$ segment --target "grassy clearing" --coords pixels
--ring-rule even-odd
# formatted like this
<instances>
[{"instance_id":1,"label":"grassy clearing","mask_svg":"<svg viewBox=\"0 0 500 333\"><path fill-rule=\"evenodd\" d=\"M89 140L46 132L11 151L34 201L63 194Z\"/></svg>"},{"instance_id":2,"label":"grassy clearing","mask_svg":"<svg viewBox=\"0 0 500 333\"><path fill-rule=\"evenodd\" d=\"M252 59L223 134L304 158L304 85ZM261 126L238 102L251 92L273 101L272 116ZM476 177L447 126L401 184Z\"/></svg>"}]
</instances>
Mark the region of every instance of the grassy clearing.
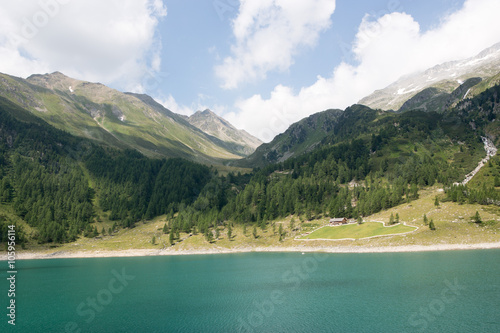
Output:
<instances>
[{"instance_id":1,"label":"grassy clearing","mask_svg":"<svg viewBox=\"0 0 500 333\"><path fill-rule=\"evenodd\" d=\"M353 224L331 227L333 226L325 226L315 231L308 235L300 238L304 239L357 239L377 236L397 234L407 233L416 230L416 228L400 224L388 227L384 227L383 223L369 222L361 225L357 224Z\"/></svg>"}]
</instances>

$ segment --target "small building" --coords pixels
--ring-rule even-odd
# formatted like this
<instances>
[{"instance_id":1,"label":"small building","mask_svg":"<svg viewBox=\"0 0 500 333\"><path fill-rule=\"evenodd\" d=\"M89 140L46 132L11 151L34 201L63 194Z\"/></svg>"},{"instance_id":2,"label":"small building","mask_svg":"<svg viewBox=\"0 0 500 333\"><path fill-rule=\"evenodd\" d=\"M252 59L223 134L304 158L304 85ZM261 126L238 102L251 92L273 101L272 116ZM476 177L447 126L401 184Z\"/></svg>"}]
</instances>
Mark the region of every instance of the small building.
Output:
<instances>
[{"instance_id":1,"label":"small building","mask_svg":"<svg viewBox=\"0 0 500 333\"><path fill-rule=\"evenodd\" d=\"M331 218L329 222L332 225L341 225L346 224L348 223L347 218L343 217L344 218Z\"/></svg>"}]
</instances>

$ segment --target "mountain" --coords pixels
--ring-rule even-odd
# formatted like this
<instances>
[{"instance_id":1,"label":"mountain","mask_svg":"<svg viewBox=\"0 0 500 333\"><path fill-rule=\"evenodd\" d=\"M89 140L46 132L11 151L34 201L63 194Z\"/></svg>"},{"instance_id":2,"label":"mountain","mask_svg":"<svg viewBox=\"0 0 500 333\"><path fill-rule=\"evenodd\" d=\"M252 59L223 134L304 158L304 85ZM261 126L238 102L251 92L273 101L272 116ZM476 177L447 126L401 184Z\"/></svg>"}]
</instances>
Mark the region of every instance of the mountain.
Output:
<instances>
[{"instance_id":1,"label":"mountain","mask_svg":"<svg viewBox=\"0 0 500 333\"><path fill-rule=\"evenodd\" d=\"M70 78L58 72L50 74L32 75L26 79L0 74L0 95L29 111L56 127L77 136L88 138L113 147L135 149L149 157L181 157L208 164L220 164L224 160L241 158L241 152L216 137L206 133L192 125L181 116L170 111L146 95L123 93L99 83L91 83Z\"/></svg>"},{"instance_id":2,"label":"mountain","mask_svg":"<svg viewBox=\"0 0 500 333\"><path fill-rule=\"evenodd\" d=\"M262 144L262 142L245 131L237 129L227 121L208 109L202 111L198 111L186 119L190 124L198 128L208 134L218 138L227 144L231 151L242 156L247 156L254 152L256 148Z\"/></svg>"},{"instance_id":3,"label":"mountain","mask_svg":"<svg viewBox=\"0 0 500 333\"><path fill-rule=\"evenodd\" d=\"M469 95L471 89L482 81L482 79L478 77L468 79L452 92L448 93L443 89L432 87L426 88L405 102L398 111L414 110L431 111L442 112L452 105L454 105Z\"/></svg>"},{"instance_id":4,"label":"mountain","mask_svg":"<svg viewBox=\"0 0 500 333\"><path fill-rule=\"evenodd\" d=\"M269 143L265 143L258 147L254 153L244 159L235 162L236 165L245 166L262 166L270 163L281 162L293 156L297 156L305 152L313 150L336 126L336 121L343 111L331 109L314 114L291 125L285 132L278 135Z\"/></svg>"},{"instance_id":5,"label":"mountain","mask_svg":"<svg viewBox=\"0 0 500 333\"><path fill-rule=\"evenodd\" d=\"M176 210L178 206L192 203L213 175L209 167L180 158L160 159L149 158L131 149L117 149L96 144L93 140L77 137L50 125L42 119L0 96L0 203L0 235L6 235L4 219L22 221L37 231L30 236L41 243L52 242L65 242L74 240L83 233L90 237L98 230L89 225L104 219L118 223L122 227L133 227L134 223L145 218L150 218Z\"/></svg>"},{"instance_id":6,"label":"mountain","mask_svg":"<svg viewBox=\"0 0 500 333\"><path fill-rule=\"evenodd\" d=\"M209 191L203 191L192 206L181 212L171 221L173 225L182 226L188 221L212 221L216 211L220 211L219 217L236 223L257 225L264 229L269 226L269 221L282 220L292 215L308 221L337 216L357 219L406 203L408 208L423 193L418 190L442 186L447 189L436 201L446 198L449 201L485 204L500 202L500 193L493 185L499 182L498 165L500 159L488 164L488 174L481 188L453 187L453 183L462 180L486 156L482 137L486 136L498 144L500 124L496 121L500 116L500 86L495 86L471 99L462 100L444 112L411 110L400 112L377 110L361 105L354 105L343 111L337 110L324 111L295 123L284 133L268 144L262 144L251 157L262 167L255 170L242 189L232 190L231 185L226 185L226 205L220 206L220 197L224 187L221 182L208 186ZM418 219L435 208L425 207ZM198 222L195 228L203 229L202 223ZM317 134L316 141L310 138ZM228 177L225 181L231 181L233 177ZM299 147L304 151L299 154Z\"/></svg>"},{"instance_id":7,"label":"mountain","mask_svg":"<svg viewBox=\"0 0 500 333\"><path fill-rule=\"evenodd\" d=\"M500 82L498 75L500 71L500 42L480 53L476 56L463 60L444 63L424 71L405 76L383 89L377 91L362 99L358 103L377 109L388 110L400 110L415 106L422 109L441 109L454 103L465 96L472 97ZM466 91L451 100L447 94L451 94L465 84ZM415 99L405 106L404 103L415 97ZM478 83L481 78L482 84ZM432 104L427 107L427 103Z\"/></svg>"},{"instance_id":8,"label":"mountain","mask_svg":"<svg viewBox=\"0 0 500 333\"><path fill-rule=\"evenodd\" d=\"M452 201L484 204L500 202L500 193L493 186L500 160L489 163L485 183L479 188L451 188L452 183L462 180L485 155L482 136L487 136L497 144L500 140L500 86L495 86L472 98L463 100L443 112L410 110L403 112L377 110L361 105L354 105L344 110L328 110L315 114L296 123L270 143L258 148L255 156L262 167L244 175L231 173L223 176L205 166L179 158L151 159L131 149L115 149L55 128L31 110L27 110L0 96L0 235L4 235L8 224L19 223L19 243L65 243L82 237L115 236L120 228L132 228L136 223L163 215L168 222L153 228L171 233L171 244L186 239L173 234L191 235L202 234L211 242L215 241L212 234L233 222L267 229L273 221L294 215L309 221L314 218L340 216L354 219L419 199L419 190L440 184L451 189L441 195ZM26 86L32 89L47 89L36 85Z\"/></svg>"}]
</instances>

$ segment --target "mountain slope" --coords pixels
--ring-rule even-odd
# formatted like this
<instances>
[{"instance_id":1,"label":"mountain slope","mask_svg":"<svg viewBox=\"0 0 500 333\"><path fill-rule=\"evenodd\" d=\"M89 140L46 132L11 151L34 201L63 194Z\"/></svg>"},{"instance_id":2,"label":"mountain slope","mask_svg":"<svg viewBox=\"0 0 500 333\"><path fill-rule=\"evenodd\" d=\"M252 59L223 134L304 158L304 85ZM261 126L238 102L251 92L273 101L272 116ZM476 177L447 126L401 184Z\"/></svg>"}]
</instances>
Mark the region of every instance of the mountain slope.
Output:
<instances>
[{"instance_id":1,"label":"mountain slope","mask_svg":"<svg viewBox=\"0 0 500 333\"><path fill-rule=\"evenodd\" d=\"M218 138L224 142L229 146L228 149L237 154L243 156L247 156L254 152L256 148L262 144L260 140L254 137L244 130L238 130L231 124L208 109L203 111L198 111L189 117L187 120L190 124L198 128L208 134Z\"/></svg>"},{"instance_id":2,"label":"mountain slope","mask_svg":"<svg viewBox=\"0 0 500 333\"><path fill-rule=\"evenodd\" d=\"M439 93L451 93L467 80L474 77L479 77L486 80L495 76L500 72L500 42L491 47L484 50L476 56L464 60L448 62L429 69L425 71L405 76L383 89L376 91L370 95L361 99L358 103L377 109L388 110L397 110L401 108L405 102L409 100L426 89L431 87L437 89ZM473 95L477 95L489 87L483 86L482 90L476 89ZM438 97L437 94L431 94L431 97Z\"/></svg>"},{"instance_id":3,"label":"mountain slope","mask_svg":"<svg viewBox=\"0 0 500 333\"><path fill-rule=\"evenodd\" d=\"M217 210L224 220L259 226L265 229L270 221L286 218L291 215L309 221L326 217L344 217L358 219L396 206L405 202L407 207L420 196L422 189L443 185L448 192L439 194L438 201L446 195L448 199L455 201L448 193L462 197L461 202L477 203L500 202L500 191L489 185L474 192L468 192L466 188L448 190L454 182L461 181L486 155L481 137L486 134L491 138L499 127L496 120L500 110L500 87L494 87L443 112L410 110L405 112L374 110L362 105L354 105L343 111L325 111L302 120L271 142L257 149L262 167L256 170L242 190L234 191L226 187L227 204L222 206L213 191L201 193L193 205L180 212L172 221L172 225L181 227L188 221L193 221L190 227L205 228L200 221L211 221ZM304 131L324 135L310 150L288 158L279 150L282 146L285 152L296 152L308 139L299 134ZM319 119L327 119L332 121L328 131L323 131L310 124L323 124ZM284 162L266 163L270 156ZM421 211L420 219L431 211ZM213 184L210 189L221 188ZM492 163L490 171L496 167ZM280 239L284 236L278 232Z\"/></svg>"},{"instance_id":4,"label":"mountain slope","mask_svg":"<svg viewBox=\"0 0 500 333\"><path fill-rule=\"evenodd\" d=\"M208 167L179 158L163 159L150 159L133 150L120 150L101 146L90 140L77 137L55 128L26 110L0 96L0 203L0 217L5 210L11 211L35 230L31 236L40 242L64 242L76 239L82 232L92 236L94 229L89 224L108 219L124 227L131 227L140 219L153 217L177 209L179 204L189 204L194 200L213 175Z\"/></svg>"},{"instance_id":5,"label":"mountain slope","mask_svg":"<svg viewBox=\"0 0 500 333\"><path fill-rule=\"evenodd\" d=\"M177 115L159 105L148 96L122 93L98 83L93 83L76 80L57 72L51 74L33 75L25 80L0 73L0 95L28 110L60 129L67 131L74 135L92 139L111 146L122 148L133 148L150 157L181 157L205 163L221 163L221 160L239 158L239 156L228 150L220 140L201 131Z\"/></svg>"},{"instance_id":6,"label":"mountain slope","mask_svg":"<svg viewBox=\"0 0 500 333\"><path fill-rule=\"evenodd\" d=\"M258 147L255 152L246 158L235 162L236 165L247 166L262 166L270 163L281 162L293 156L297 156L305 152L310 151L324 139L335 127L337 118L342 114L342 110L328 110L311 115L293 124L283 133L278 135L269 143L265 143Z\"/></svg>"},{"instance_id":7,"label":"mountain slope","mask_svg":"<svg viewBox=\"0 0 500 333\"><path fill-rule=\"evenodd\" d=\"M432 87L427 88L418 93L404 103L398 111L415 110L443 112L449 107L457 103L468 96L471 89L483 80L480 78L470 78L465 81L452 92L448 93L443 89Z\"/></svg>"}]
</instances>

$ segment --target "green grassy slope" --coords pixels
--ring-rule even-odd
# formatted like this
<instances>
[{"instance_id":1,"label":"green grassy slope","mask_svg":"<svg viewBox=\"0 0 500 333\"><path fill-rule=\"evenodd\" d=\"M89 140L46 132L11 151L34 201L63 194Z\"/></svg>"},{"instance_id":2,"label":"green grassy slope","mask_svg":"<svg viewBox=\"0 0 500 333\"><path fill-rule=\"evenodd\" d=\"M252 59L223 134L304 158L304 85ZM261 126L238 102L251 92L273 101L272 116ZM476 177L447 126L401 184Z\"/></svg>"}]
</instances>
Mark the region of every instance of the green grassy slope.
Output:
<instances>
[{"instance_id":1,"label":"green grassy slope","mask_svg":"<svg viewBox=\"0 0 500 333\"><path fill-rule=\"evenodd\" d=\"M302 239L356 239L372 237L406 233L411 232L416 230L416 227L413 227L400 224L390 226L386 226L382 223L370 222L360 224L352 224L340 226L325 226L301 238Z\"/></svg>"},{"instance_id":2,"label":"green grassy slope","mask_svg":"<svg viewBox=\"0 0 500 333\"><path fill-rule=\"evenodd\" d=\"M178 116L165 109L161 110L146 103L136 96L119 92L102 85L75 80L58 73L44 75L35 75L25 80L2 74L0 76L0 95L27 109L56 127L75 135L91 139L118 148L133 148L150 157L181 157L209 164L222 164L223 160L240 158L233 154L223 142L202 132Z\"/></svg>"}]
</instances>

